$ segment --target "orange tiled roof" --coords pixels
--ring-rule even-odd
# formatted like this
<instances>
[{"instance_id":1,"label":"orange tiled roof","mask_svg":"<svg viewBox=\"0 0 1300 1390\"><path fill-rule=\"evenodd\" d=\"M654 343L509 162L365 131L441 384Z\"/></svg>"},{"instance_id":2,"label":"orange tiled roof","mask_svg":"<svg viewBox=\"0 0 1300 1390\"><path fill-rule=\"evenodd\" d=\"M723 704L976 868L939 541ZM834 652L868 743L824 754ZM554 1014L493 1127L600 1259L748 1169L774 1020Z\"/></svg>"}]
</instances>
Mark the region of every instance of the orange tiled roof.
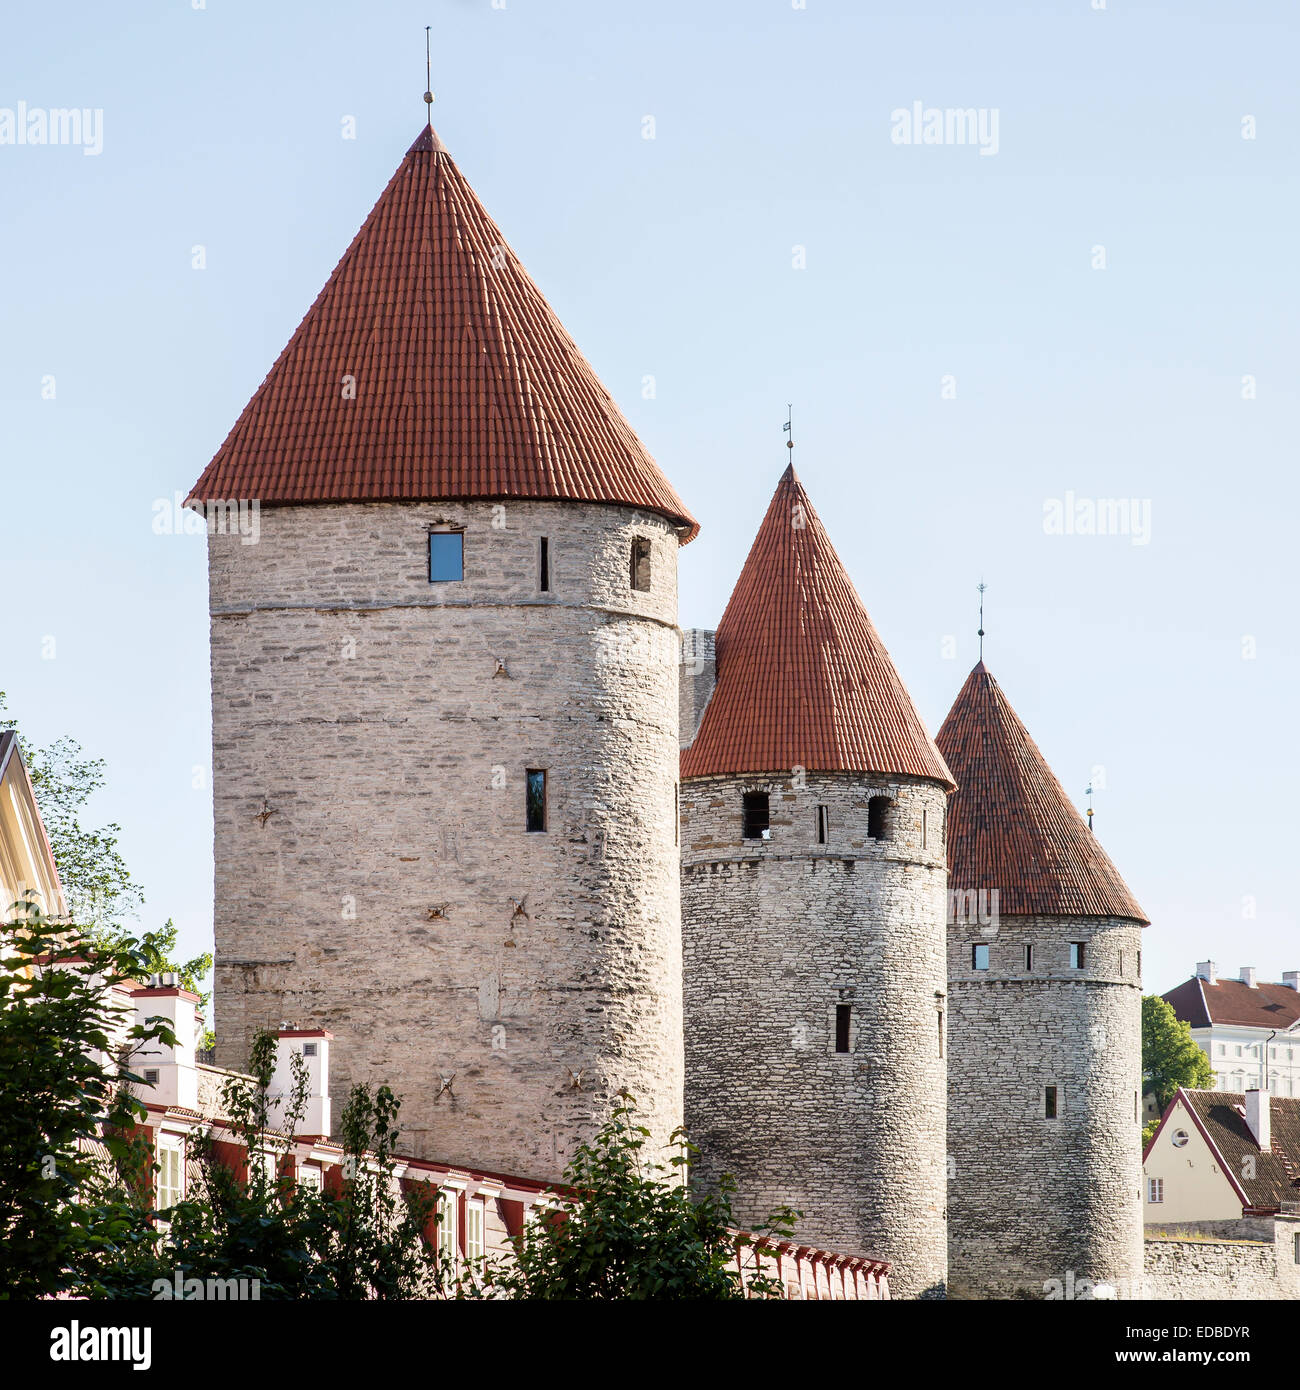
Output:
<instances>
[{"instance_id":1,"label":"orange tiled roof","mask_svg":"<svg viewBox=\"0 0 1300 1390\"><path fill-rule=\"evenodd\" d=\"M359 500L429 500L441 498L548 498L629 504L664 515L694 536L699 527L639 440L432 130L427 127L411 148L293 336L195 486L193 500L257 499L264 504ZM355 399L345 396L345 377L355 378Z\"/></svg>"},{"instance_id":2,"label":"orange tiled roof","mask_svg":"<svg viewBox=\"0 0 1300 1390\"><path fill-rule=\"evenodd\" d=\"M790 466L783 474L716 633L717 682L692 745L682 753L681 774L684 778L751 772L780 772L799 766L812 770L916 775L953 785L948 769L926 730L801 483Z\"/></svg>"},{"instance_id":3,"label":"orange tiled roof","mask_svg":"<svg viewBox=\"0 0 1300 1390\"><path fill-rule=\"evenodd\" d=\"M1073 805L993 677L981 661L968 677L935 740L957 779L958 789L950 801L947 828L949 887L954 890L998 890L1001 913L1113 917L1147 921L1119 874Z\"/></svg>"}]
</instances>

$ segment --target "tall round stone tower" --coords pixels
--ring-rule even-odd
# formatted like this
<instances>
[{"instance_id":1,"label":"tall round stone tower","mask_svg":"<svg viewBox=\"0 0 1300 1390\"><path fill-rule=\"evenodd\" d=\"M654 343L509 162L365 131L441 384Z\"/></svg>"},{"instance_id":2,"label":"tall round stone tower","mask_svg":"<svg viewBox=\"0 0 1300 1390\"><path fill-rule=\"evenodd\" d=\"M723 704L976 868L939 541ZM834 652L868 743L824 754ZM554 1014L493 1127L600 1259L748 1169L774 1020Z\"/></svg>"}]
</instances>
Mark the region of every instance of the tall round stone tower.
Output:
<instances>
[{"instance_id":1,"label":"tall round stone tower","mask_svg":"<svg viewBox=\"0 0 1300 1390\"><path fill-rule=\"evenodd\" d=\"M693 1181L708 1188L726 1172L738 1179L739 1219L751 1224L782 1203L803 1211L796 1237L818 1247L889 1259L895 1296L943 1296L946 1269L944 1004L946 991L944 822L951 779L793 468L783 475L711 645L705 637L692 643L684 708L704 707L698 730L683 728L681 825L688 1129L701 1150ZM716 685L710 694L699 685L716 659Z\"/></svg>"},{"instance_id":2,"label":"tall round stone tower","mask_svg":"<svg viewBox=\"0 0 1300 1390\"><path fill-rule=\"evenodd\" d=\"M682 1120L679 859L674 827L677 762L677 548L697 527L431 129L417 139L300 326L196 486L190 504L209 514L216 895L216 1026L222 1063L241 1064L253 1028L293 1020L333 1032L335 1112L353 1082L388 1082L403 1096L403 1141L417 1154L518 1175L552 1178L626 1087L661 1140Z\"/></svg>"},{"instance_id":3,"label":"tall round stone tower","mask_svg":"<svg viewBox=\"0 0 1300 1390\"><path fill-rule=\"evenodd\" d=\"M1080 1297L1098 1283L1116 1286L1118 1296L1140 1296L1143 1257L1139 1104L1141 1069L1141 928L1147 921L1112 863L1080 817L996 682L981 662L969 676L936 739L959 785L949 809L948 848L951 918L949 938L950 1048L949 1065L950 1287L953 1297Z\"/></svg>"}]
</instances>

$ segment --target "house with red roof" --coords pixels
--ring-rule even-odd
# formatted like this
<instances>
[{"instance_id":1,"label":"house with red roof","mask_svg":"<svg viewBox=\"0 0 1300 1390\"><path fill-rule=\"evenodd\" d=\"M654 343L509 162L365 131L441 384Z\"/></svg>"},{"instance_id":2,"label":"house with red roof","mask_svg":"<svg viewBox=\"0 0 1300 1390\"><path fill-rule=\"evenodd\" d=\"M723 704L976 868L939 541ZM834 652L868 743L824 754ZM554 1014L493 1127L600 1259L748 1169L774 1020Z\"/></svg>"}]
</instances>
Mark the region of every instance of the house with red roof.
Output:
<instances>
[{"instance_id":1,"label":"house with red roof","mask_svg":"<svg viewBox=\"0 0 1300 1390\"><path fill-rule=\"evenodd\" d=\"M1215 1089L1240 1093L1252 1088L1261 1088L1276 1097L1300 1097L1300 971L1284 972L1280 984L1258 980L1255 967L1242 967L1238 979L1222 978L1214 961L1198 962L1194 976L1163 995L1179 1019L1188 1022L1193 1040L1205 1052L1215 1073Z\"/></svg>"},{"instance_id":2,"label":"house with red roof","mask_svg":"<svg viewBox=\"0 0 1300 1390\"><path fill-rule=\"evenodd\" d=\"M1143 1154L1144 1221L1146 1225L1233 1220L1245 1217L1300 1215L1300 1098L1273 1097L1258 1088L1240 1092L1178 1089Z\"/></svg>"}]
</instances>

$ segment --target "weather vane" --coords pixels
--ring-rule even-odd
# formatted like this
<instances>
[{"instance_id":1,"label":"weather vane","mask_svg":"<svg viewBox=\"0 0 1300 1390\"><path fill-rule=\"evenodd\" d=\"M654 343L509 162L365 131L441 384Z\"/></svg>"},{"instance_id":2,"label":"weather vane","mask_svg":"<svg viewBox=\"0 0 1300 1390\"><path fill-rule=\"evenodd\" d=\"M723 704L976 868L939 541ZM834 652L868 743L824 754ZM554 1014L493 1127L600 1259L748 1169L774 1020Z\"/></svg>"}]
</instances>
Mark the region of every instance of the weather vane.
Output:
<instances>
[{"instance_id":1,"label":"weather vane","mask_svg":"<svg viewBox=\"0 0 1300 1390\"><path fill-rule=\"evenodd\" d=\"M789 455L791 464L794 458L792 453L794 446L792 431L792 405L788 403L787 410L787 420L783 426L783 432L790 436L787 441L787 449L791 451L790 456Z\"/></svg>"},{"instance_id":2,"label":"weather vane","mask_svg":"<svg viewBox=\"0 0 1300 1390\"><path fill-rule=\"evenodd\" d=\"M432 117L431 108L434 98L431 88L431 47L430 32L431 26L426 26L426 89L424 93L424 100L426 104L428 124L432 129Z\"/></svg>"},{"instance_id":3,"label":"weather vane","mask_svg":"<svg viewBox=\"0 0 1300 1390\"><path fill-rule=\"evenodd\" d=\"M1086 812L1089 831L1093 832L1093 819L1094 811L1092 803L1093 793L1093 789L1091 781L1086 789L1086 794L1088 798L1088 803Z\"/></svg>"},{"instance_id":4,"label":"weather vane","mask_svg":"<svg viewBox=\"0 0 1300 1390\"><path fill-rule=\"evenodd\" d=\"M984 622L984 604L983 597L986 587L982 579L977 587L980 595L978 636L979 640L979 659L982 664L983 658L983 640L985 635Z\"/></svg>"}]
</instances>

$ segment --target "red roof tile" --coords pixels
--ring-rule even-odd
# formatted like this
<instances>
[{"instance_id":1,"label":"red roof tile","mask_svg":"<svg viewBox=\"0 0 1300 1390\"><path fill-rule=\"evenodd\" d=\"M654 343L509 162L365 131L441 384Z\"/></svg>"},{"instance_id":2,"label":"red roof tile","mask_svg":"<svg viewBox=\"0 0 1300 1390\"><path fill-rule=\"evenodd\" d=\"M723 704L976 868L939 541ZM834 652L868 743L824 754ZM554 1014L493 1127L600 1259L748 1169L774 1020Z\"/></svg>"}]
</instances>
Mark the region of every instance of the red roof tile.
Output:
<instances>
[{"instance_id":1,"label":"red roof tile","mask_svg":"<svg viewBox=\"0 0 1300 1390\"><path fill-rule=\"evenodd\" d=\"M411 148L306 316L194 488L194 500L258 498L262 504L360 500L429 500L441 498L551 498L628 504L664 515L695 535L696 523L557 318L432 130L426 128ZM355 399L344 397L344 377L355 377Z\"/></svg>"},{"instance_id":2,"label":"red roof tile","mask_svg":"<svg viewBox=\"0 0 1300 1390\"><path fill-rule=\"evenodd\" d=\"M752 772L778 772L801 766L809 770L916 775L953 785L949 772L924 726L803 487L790 466L782 476L716 633L716 685L692 745L682 753L681 774L684 778Z\"/></svg>"},{"instance_id":3,"label":"red roof tile","mask_svg":"<svg viewBox=\"0 0 1300 1390\"><path fill-rule=\"evenodd\" d=\"M1214 984L1195 976L1162 996L1174 1008L1175 1014L1196 1029L1214 1024L1274 1029L1285 1029L1300 1019L1300 993L1285 984L1262 982L1253 988L1238 980L1220 979Z\"/></svg>"},{"instance_id":4,"label":"red roof tile","mask_svg":"<svg viewBox=\"0 0 1300 1390\"><path fill-rule=\"evenodd\" d=\"M1244 1117L1245 1093L1180 1089L1180 1094L1217 1150L1224 1166L1253 1209L1293 1208L1300 1199L1300 1122L1300 1098L1269 1097L1270 1150L1262 1151Z\"/></svg>"},{"instance_id":5,"label":"red roof tile","mask_svg":"<svg viewBox=\"0 0 1300 1390\"><path fill-rule=\"evenodd\" d=\"M953 890L998 890L1000 913L1111 917L1148 921L1094 835L1090 832L996 682L981 662L970 674L935 740L957 779L958 789L950 801L947 828L949 884Z\"/></svg>"}]
</instances>

